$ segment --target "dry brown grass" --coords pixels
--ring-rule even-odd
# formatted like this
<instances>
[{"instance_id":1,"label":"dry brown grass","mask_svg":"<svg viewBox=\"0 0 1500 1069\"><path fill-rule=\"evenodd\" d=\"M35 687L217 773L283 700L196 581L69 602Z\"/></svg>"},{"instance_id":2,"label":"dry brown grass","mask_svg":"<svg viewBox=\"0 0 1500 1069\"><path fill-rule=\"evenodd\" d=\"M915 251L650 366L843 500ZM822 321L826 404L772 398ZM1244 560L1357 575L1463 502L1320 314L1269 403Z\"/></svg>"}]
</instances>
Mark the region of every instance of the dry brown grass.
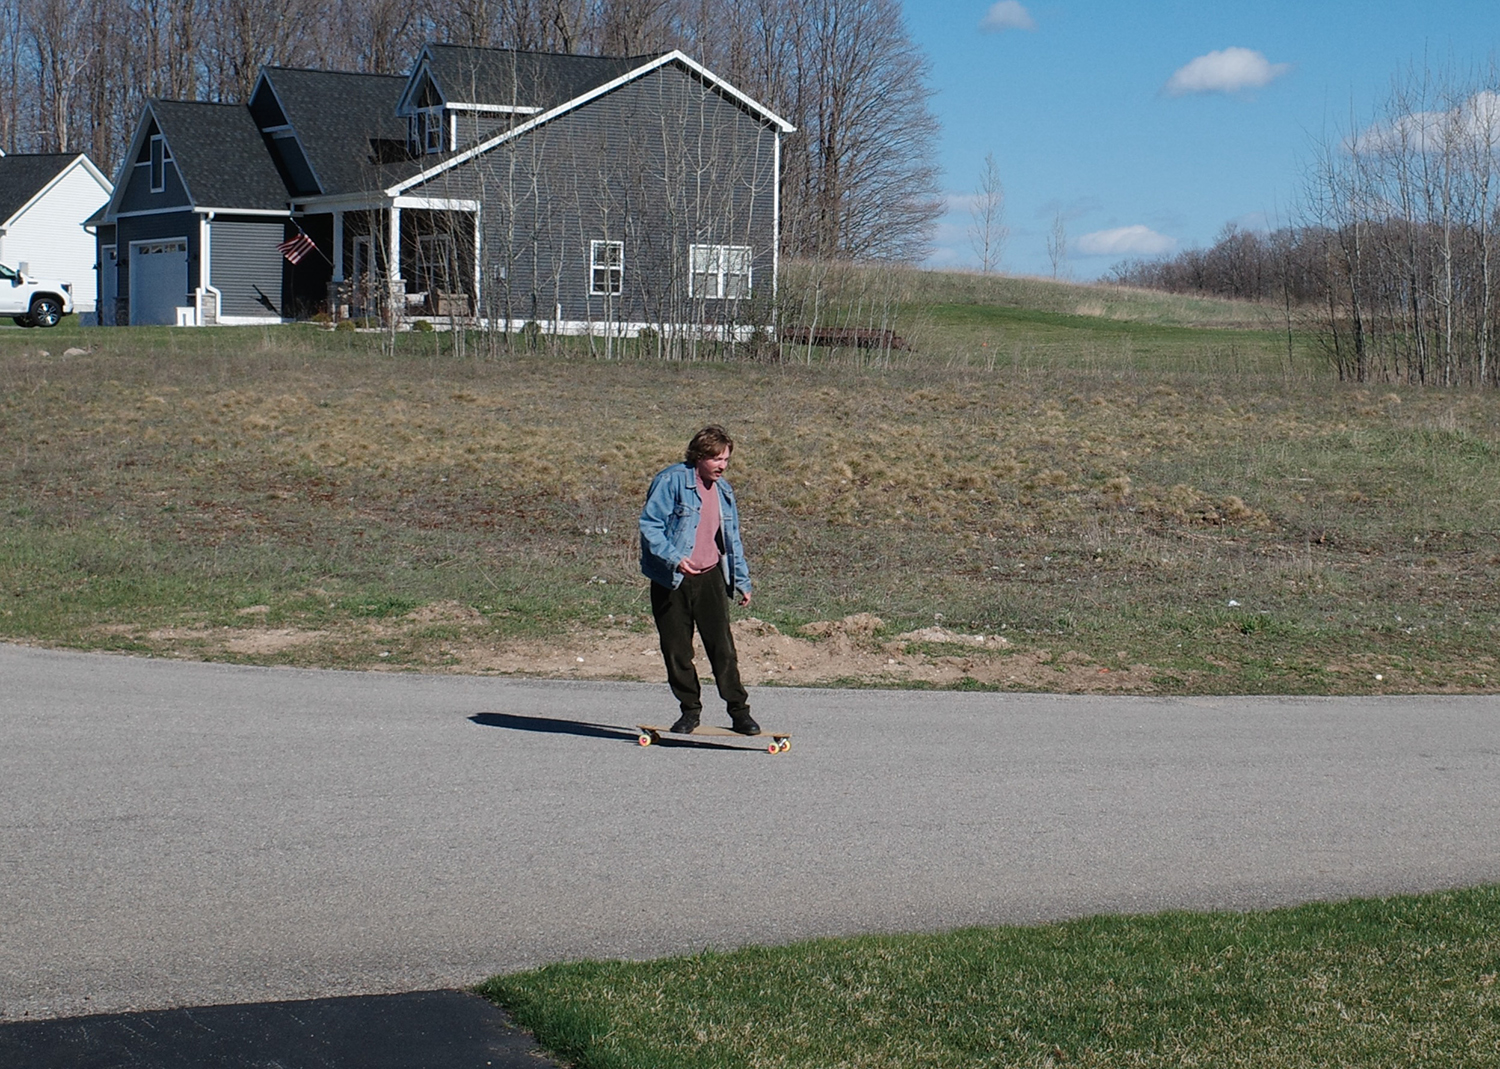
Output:
<instances>
[{"instance_id":1,"label":"dry brown grass","mask_svg":"<svg viewBox=\"0 0 1500 1069\"><path fill-rule=\"evenodd\" d=\"M628 653L650 626L636 563L635 520L645 483L705 421L726 423L740 442L730 474L743 501L760 616L788 637L810 622L873 612L885 625L812 675L784 672L763 679L1074 689L1360 691L1494 689L1500 514L1494 471L1500 444L1500 400L1494 396L1348 387L1248 360L1238 371L1183 348L1179 372L1146 371L1123 355L1078 356L1100 340L1091 326L1061 363L990 367L922 351L880 367L828 353L812 366L593 360L575 353L466 359L440 337L413 337L392 357L374 339L303 331L103 332L87 357L40 356L20 332L0 338L0 436L11 462L0 470L0 582L7 593L0 631L14 639L286 663L569 672L593 651ZM961 633L1007 636L1010 646L975 652L907 642L912 671L891 673L886 642L936 621ZM1007 344L1027 344L1026 326L988 325ZM603 671L654 678L655 664ZM422 616L429 605L461 607L457 616ZM1189 346L1182 331L1152 344ZM1276 342L1247 334L1245 351Z\"/></svg>"}]
</instances>

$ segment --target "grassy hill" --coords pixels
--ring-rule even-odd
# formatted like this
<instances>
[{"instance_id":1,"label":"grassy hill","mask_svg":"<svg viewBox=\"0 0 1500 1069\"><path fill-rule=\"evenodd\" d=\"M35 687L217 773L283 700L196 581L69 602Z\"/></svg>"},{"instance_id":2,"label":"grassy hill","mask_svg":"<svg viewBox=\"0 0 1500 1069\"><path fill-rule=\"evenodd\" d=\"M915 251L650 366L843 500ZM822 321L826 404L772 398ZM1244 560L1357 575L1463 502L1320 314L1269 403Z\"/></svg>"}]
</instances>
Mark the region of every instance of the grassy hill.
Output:
<instances>
[{"instance_id":1,"label":"grassy hill","mask_svg":"<svg viewBox=\"0 0 1500 1069\"><path fill-rule=\"evenodd\" d=\"M753 679L1138 692L1495 690L1497 675L1500 401L1495 395L1337 383L1306 337L1289 336L1275 309L1041 280L792 266L782 295L818 322L896 330L908 350L701 348L702 360L657 360L632 343L608 360L582 339L512 349L483 335L334 333L312 327L0 331L0 513L0 637L51 644L274 663L483 671L592 671L656 679L656 665L597 669L595 651L650 648L644 583L636 572L635 520L645 483L705 421L725 422L740 444L730 473L742 500L762 626L802 644ZM938 638L899 638L938 625Z\"/></svg>"}]
</instances>

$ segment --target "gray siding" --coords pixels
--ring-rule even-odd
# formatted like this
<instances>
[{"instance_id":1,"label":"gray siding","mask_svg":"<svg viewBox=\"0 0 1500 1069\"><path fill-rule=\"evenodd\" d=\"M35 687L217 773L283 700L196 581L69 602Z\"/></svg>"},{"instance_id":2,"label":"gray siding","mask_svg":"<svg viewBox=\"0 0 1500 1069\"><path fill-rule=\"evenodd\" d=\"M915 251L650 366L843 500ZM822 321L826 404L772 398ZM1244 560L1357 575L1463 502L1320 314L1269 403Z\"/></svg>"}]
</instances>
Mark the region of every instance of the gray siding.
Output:
<instances>
[{"instance_id":1,"label":"gray siding","mask_svg":"<svg viewBox=\"0 0 1500 1069\"><path fill-rule=\"evenodd\" d=\"M513 320L552 319L559 309L564 320L737 323L766 322L775 264L775 154L778 131L674 66L666 66L431 181L413 194L479 200L482 204L483 314ZM688 295L687 256L691 244L751 246L755 295L743 301L693 298ZM613 299L590 295L589 253L591 240L624 241L624 293Z\"/></svg>"},{"instance_id":2,"label":"gray siding","mask_svg":"<svg viewBox=\"0 0 1500 1069\"><path fill-rule=\"evenodd\" d=\"M154 211L169 208L190 206L190 200L174 161L169 161L165 164L164 179L164 190L159 193L151 193L150 170L149 164L131 166L126 177L126 187L117 210L121 214L143 211Z\"/></svg>"},{"instance_id":3,"label":"gray siding","mask_svg":"<svg viewBox=\"0 0 1500 1069\"><path fill-rule=\"evenodd\" d=\"M284 257L275 248L284 238L285 228L283 222L231 221L221 217L209 223L210 265L209 283L220 291L222 298L219 311L222 316L281 316Z\"/></svg>"}]
</instances>

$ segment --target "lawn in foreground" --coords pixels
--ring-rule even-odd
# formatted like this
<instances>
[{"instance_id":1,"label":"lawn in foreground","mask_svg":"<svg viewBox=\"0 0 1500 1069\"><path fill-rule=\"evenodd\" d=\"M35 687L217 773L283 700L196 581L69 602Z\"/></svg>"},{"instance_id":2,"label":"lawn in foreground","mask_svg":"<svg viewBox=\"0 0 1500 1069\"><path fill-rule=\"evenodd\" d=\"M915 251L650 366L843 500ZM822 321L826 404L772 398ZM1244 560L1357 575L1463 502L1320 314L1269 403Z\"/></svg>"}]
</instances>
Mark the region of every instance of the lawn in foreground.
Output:
<instances>
[{"instance_id":1,"label":"lawn in foreground","mask_svg":"<svg viewBox=\"0 0 1500 1069\"><path fill-rule=\"evenodd\" d=\"M480 992L508 1008L547 1048L586 1069L645 1069L784 1066L830 1067L1117 1066L1393 1066L1494 1067L1500 1059L1500 886L1419 896L1310 905L1267 912L1098 917L1031 928L968 929L944 934L825 940L639 963L587 961L494 978Z\"/></svg>"}]
</instances>

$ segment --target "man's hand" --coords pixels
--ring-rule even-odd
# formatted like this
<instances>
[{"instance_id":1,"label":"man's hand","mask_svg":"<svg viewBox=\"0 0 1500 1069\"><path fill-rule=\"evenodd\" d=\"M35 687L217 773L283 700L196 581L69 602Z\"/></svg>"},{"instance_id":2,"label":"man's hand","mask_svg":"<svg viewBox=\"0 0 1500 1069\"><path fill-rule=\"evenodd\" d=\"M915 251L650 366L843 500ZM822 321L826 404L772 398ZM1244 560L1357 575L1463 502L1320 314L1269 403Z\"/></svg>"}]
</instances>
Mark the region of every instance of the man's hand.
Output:
<instances>
[{"instance_id":1,"label":"man's hand","mask_svg":"<svg viewBox=\"0 0 1500 1069\"><path fill-rule=\"evenodd\" d=\"M687 576L692 576L705 573L718 565L716 564L707 568L700 568L693 566L689 559L685 558L677 565L677 570Z\"/></svg>"},{"instance_id":2,"label":"man's hand","mask_svg":"<svg viewBox=\"0 0 1500 1069\"><path fill-rule=\"evenodd\" d=\"M740 607L748 607L751 601L751 594L747 591L741 591L739 596L738 603Z\"/></svg>"}]
</instances>

